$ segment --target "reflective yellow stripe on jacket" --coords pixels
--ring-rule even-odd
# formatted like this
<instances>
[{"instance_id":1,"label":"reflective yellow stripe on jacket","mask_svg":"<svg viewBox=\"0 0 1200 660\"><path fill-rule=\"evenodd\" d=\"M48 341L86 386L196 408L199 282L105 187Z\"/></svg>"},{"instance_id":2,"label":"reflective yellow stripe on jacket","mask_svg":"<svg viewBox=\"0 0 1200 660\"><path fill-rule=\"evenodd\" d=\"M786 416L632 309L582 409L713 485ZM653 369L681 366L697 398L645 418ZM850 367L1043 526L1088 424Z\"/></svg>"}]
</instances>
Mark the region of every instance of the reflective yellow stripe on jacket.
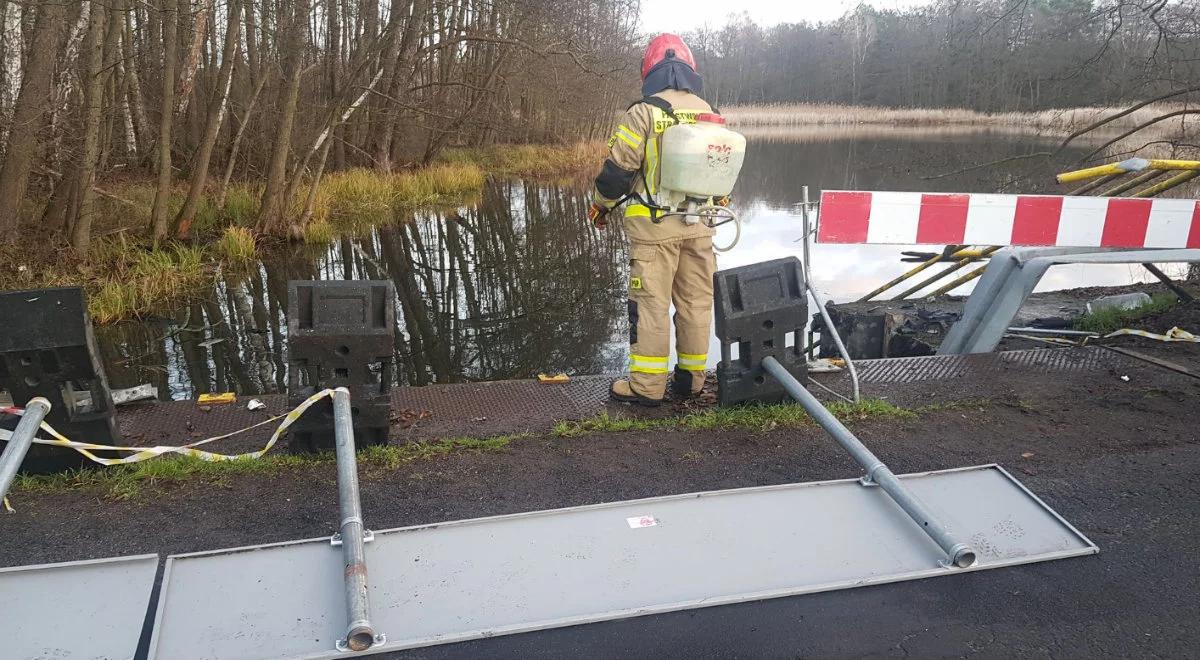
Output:
<instances>
[{"instance_id":1,"label":"reflective yellow stripe on jacket","mask_svg":"<svg viewBox=\"0 0 1200 660\"><path fill-rule=\"evenodd\" d=\"M613 136L621 140L635 149L640 149L644 139L637 133L623 124L618 126Z\"/></svg>"},{"instance_id":2,"label":"reflective yellow stripe on jacket","mask_svg":"<svg viewBox=\"0 0 1200 660\"><path fill-rule=\"evenodd\" d=\"M655 135L645 144L645 159L644 163L645 179L648 194L652 197L658 193L658 182L660 158L659 153L661 134L669 127L677 122L659 108L655 107L652 110L652 124ZM642 144L642 138L622 124L613 136L636 148ZM638 218L648 218L652 217L648 208L642 205L632 204L626 207L625 217ZM695 123L697 116L704 111L680 109L674 111L680 123L688 124Z\"/></svg>"},{"instance_id":3,"label":"reflective yellow stripe on jacket","mask_svg":"<svg viewBox=\"0 0 1200 660\"><path fill-rule=\"evenodd\" d=\"M678 353L678 365L681 369L689 371L705 371L707 363L707 354L692 354Z\"/></svg>"},{"instance_id":4,"label":"reflective yellow stripe on jacket","mask_svg":"<svg viewBox=\"0 0 1200 660\"><path fill-rule=\"evenodd\" d=\"M665 356L659 357L630 354L630 371L651 374L664 374L668 372L667 367L668 358Z\"/></svg>"},{"instance_id":5,"label":"reflective yellow stripe on jacket","mask_svg":"<svg viewBox=\"0 0 1200 660\"><path fill-rule=\"evenodd\" d=\"M640 204L628 204L625 209L625 218L650 218L651 216L650 210L647 206Z\"/></svg>"}]
</instances>

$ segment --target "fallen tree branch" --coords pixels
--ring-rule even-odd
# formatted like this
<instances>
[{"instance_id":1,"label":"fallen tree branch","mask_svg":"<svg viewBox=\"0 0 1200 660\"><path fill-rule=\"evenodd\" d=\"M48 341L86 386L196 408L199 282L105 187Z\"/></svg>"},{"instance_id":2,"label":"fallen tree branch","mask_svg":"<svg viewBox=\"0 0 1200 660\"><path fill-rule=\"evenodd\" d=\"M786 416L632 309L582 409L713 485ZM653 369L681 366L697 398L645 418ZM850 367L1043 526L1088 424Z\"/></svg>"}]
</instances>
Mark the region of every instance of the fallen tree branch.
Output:
<instances>
[{"instance_id":1,"label":"fallen tree branch","mask_svg":"<svg viewBox=\"0 0 1200 660\"><path fill-rule=\"evenodd\" d=\"M1167 119L1179 116L1195 114L1200 114L1200 109L1185 109L1164 114L1147 121L1104 143L1079 160L1078 162L1083 162L1092 158L1114 144L1140 131L1149 126Z\"/></svg>"},{"instance_id":2,"label":"fallen tree branch","mask_svg":"<svg viewBox=\"0 0 1200 660\"><path fill-rule=\"evenodd\" d=\"M1075 139L1122 117L1129 115L1144 107L1166 99L1190 93L1200 91L1200 85L1180 90L1174 91L1142 102L1130 107L1125 110L1098 121L1067 136L1054 153L1056 155L1061 152Z\"/></svg>"},{"instance_id":3,"label":"fallen tree branch","mask_svg":"<svg viewBox=\"0 0 1200 660\"><path fill-rule=\"evenodd\" d=\"M146 205L137 203L131 200L122 197L106 190L97 185L93 185L92 190L96 193L102 196L124 204L136 209L143 209ZM43 174L55 178L63 178L61 173L44 166L38 169Z\"/></svg>"},{"instance_id":4,"label":"fallen tree branch","mask_svg":"<svg viewBox=\"0 0 1200 660\"><path fill-rule=\"evenodd\" d=\"M1043 151L1005 158L964 168L957 170L940 174L920 177L923 180L933 180L945 178L1010 162L1040 157L1049 157L1053 155L1053 152Z\"/></svg>"}]
</instances>

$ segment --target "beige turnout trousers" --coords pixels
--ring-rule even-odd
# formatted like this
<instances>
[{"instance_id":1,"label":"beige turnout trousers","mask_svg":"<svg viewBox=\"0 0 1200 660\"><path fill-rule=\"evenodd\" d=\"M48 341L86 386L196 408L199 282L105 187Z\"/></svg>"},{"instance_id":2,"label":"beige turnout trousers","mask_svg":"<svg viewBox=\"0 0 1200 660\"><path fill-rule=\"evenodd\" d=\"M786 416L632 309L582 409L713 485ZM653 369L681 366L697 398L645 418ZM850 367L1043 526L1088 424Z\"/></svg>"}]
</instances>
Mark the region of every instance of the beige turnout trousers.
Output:
<instances>
[{"instance_id":1,"label":"beige turnout trousers","mask_svg":"<svg viewBox=\"0 0 1200 660\"><path fill-rule=\"evenodd\" d=\"M652 243L630 242L631 267L628 305L630 328L630 379L633 392L651 399L662 399L667 382L670 346L670 304L674 304L678 378L691 376L690 389L695 394L703 387L711 331L713 296L713 276L716 264L711 235ZM671 222L678 222L678 218L667 218Z\"/></svg>"}]
</instances>

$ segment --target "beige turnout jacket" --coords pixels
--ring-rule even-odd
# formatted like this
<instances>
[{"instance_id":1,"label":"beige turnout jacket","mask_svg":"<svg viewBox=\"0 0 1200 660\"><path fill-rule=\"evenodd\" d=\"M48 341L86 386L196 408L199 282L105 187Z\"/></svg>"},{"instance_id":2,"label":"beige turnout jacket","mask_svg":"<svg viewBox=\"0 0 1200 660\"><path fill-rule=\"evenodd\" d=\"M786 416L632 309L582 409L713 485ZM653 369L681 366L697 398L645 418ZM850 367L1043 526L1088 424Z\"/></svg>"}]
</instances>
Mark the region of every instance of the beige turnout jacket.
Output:
<instances>
[{"instance_id":1,"label":"beige turnout jacket","mask_svg":"<svg viewBox=\"0 0 1200 660\"><path fill-rule=\"evenodd\" d=\"M639 102L628 109L620 119L617 127L609 140L610 153L609 161L597 182L593 197L597 204L612 209L622 196L631 189L642 199L651 200L658 193L661 176L659 156L663 131L676 123L665 111L644 102ZM650 210L635 197L626 202L624 226L631 242L652 244L713 235L715 231L703 224L685 225L679 216L664 217L659 223L652 222ZM680 123L694 123L699 114L712 112L711 106L701 98L689 92L668 89L653 95L668 101ZM632 186L614 186L612 181L622 176L632 179ZM618 192L613 187L626 188ZM661 199L655 203L666 204ZM608 186L603 183L607 176Z\"/></svg>"}]
</instances>

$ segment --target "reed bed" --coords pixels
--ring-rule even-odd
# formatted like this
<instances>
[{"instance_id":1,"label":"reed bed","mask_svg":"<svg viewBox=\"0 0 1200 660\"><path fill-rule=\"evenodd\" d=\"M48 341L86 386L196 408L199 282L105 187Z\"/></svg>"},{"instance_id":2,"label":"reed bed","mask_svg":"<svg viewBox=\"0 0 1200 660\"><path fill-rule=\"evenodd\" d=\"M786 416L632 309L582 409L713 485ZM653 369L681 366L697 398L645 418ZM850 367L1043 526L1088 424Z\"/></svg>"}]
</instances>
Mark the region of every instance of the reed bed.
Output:
<instances>
[{"instance_id":1,"label":"reed bed","mask_svg":"<svg viewBox=\"0 0 1200 660\"><path fill-rule=\"evenodd\" d=\"M896 108L803 103L791 104L734 106L722 110L731 126L751 127L878 125L907 126L944 126L967 125L985 127L1021 127L1030 130L1060 134L1070 133L1123 110L1115 107L1086 107L1023 112L988 113L965 109L944 108ZM1155 104L1138 110L1106 125L1105 130L1125 130L1144 123L1162 114L1185 108L1180 104ZM1195 131L1200 122L1193 116L1183 116L1156 123L1147 130L1157 132Z\"/></svg>"}]
</instances>

